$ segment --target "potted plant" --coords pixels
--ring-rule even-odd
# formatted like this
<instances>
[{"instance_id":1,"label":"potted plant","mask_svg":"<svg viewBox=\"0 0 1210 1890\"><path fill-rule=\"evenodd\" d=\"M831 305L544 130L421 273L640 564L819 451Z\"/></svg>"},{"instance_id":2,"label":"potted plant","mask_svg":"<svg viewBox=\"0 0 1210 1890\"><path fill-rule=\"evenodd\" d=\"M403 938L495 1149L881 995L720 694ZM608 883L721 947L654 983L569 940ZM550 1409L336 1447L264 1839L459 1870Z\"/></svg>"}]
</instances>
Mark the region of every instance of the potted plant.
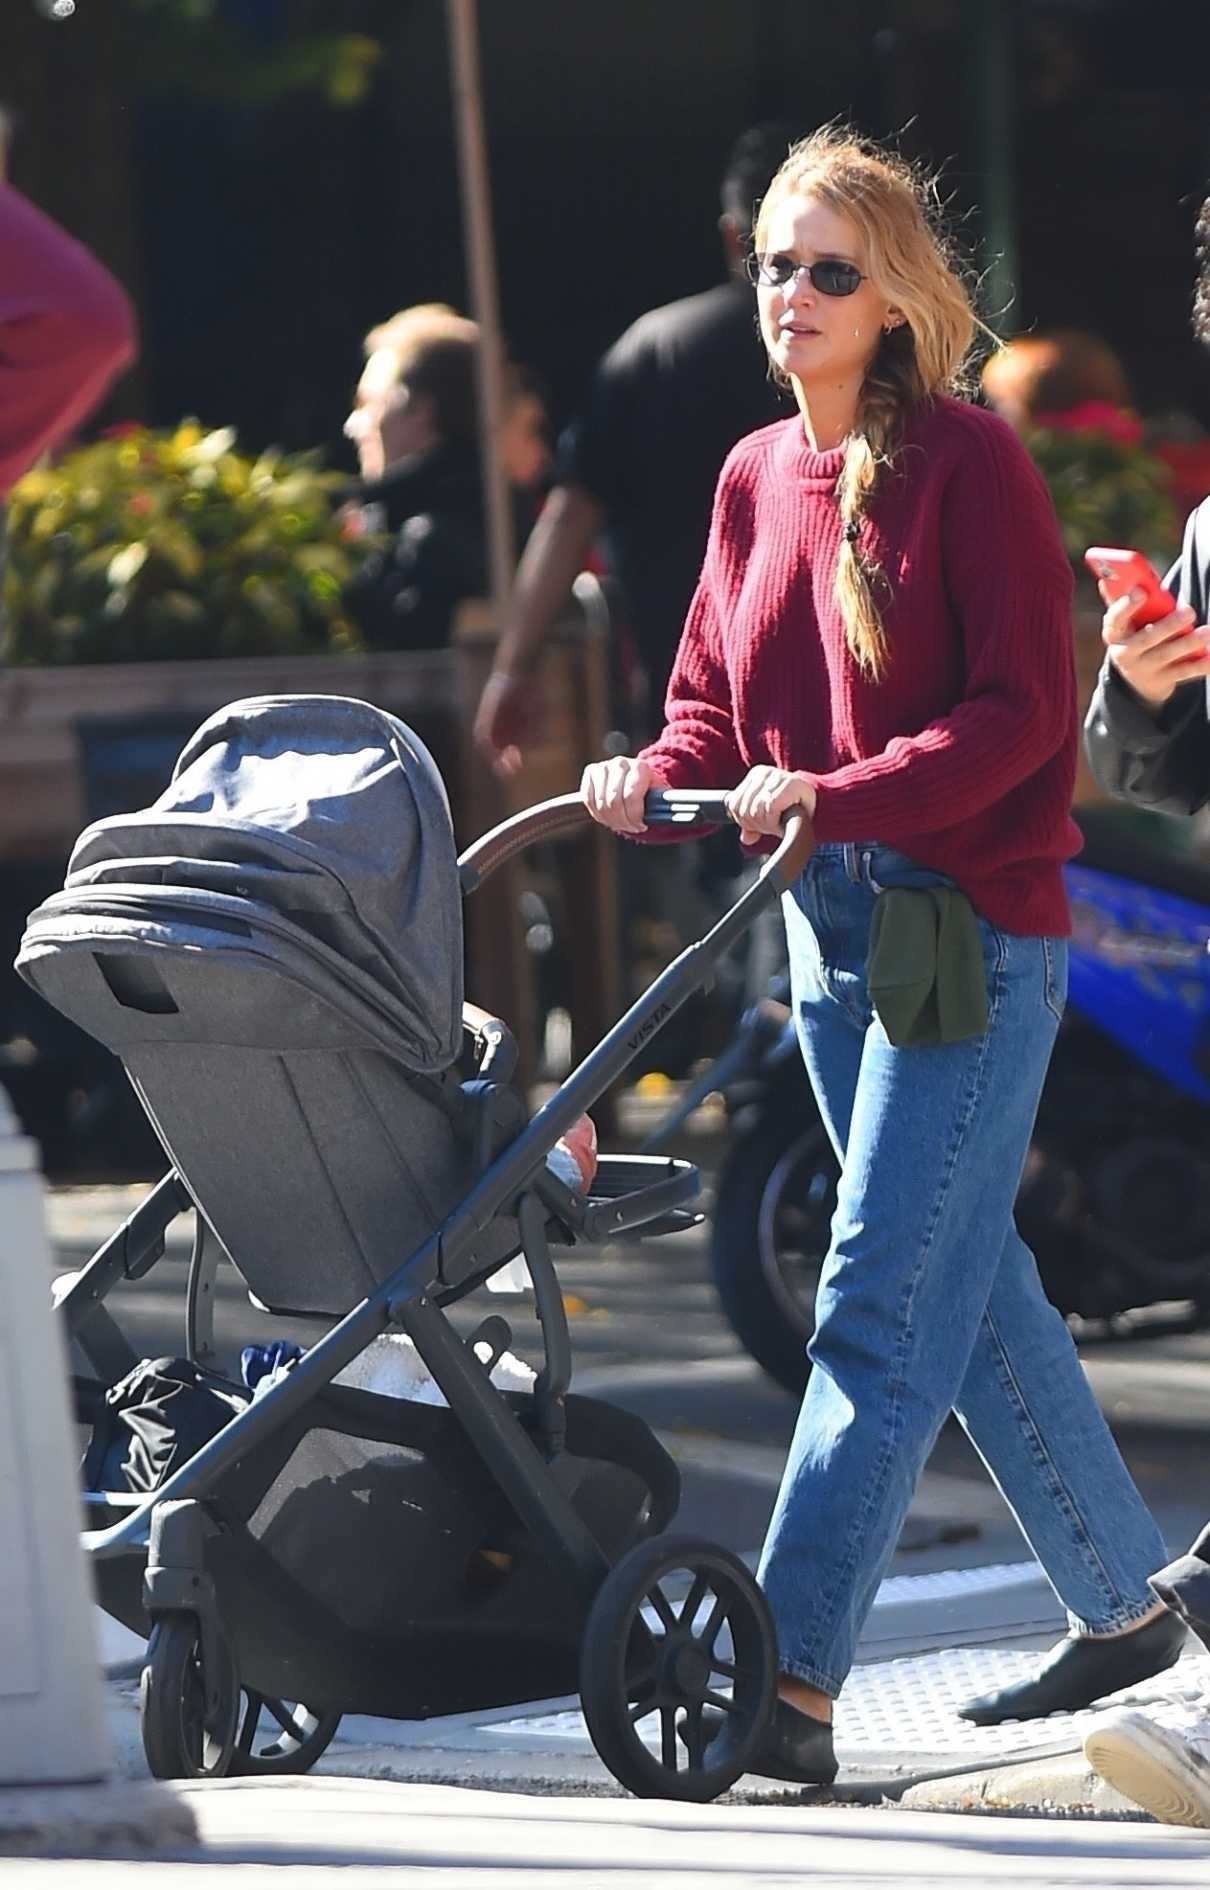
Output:
<instances>
[{"instance_id":1,"label":"potted plant","mask_svg":"<svg viewBox=\"0 0 1210 1890\"><path fill-rule=\"evenodd\" d=\"M10 496L4 625L0 635L0 860L59 860L86 821L157 793L184 738L208 714L230 700L268 693L335 693L369 699L415 723L447 772L458 766L465 686L453 650L366 651L343 603L346 582L379 539L351 534L333 502L342 476L323 470L315 453L241 453L231 429L207 430L188 420L168 432L127 425L20 480Z\"/></svg>"},{"instance_id":2,"label":"potted plant","mask_svg":"<svg viewBox=\"0 0 1210 1890\"><path fill-rule=\"evenodd\" d=\"M4 632L0 655L16 664L86 664L346 652L359 647L355 628L342 609L342 590L360 558L362 546L344 537L331 500L339 476L321 471L315 455L269 451L252 458L238 451L232 428L208 431L189 420L169 433L128 425L69 455L57 467L28 473L10 495Z\"/></svg>"},{"instance_id":3,"label":"potted plant","mask_svg":"<svg viewBox=\"0 0 1210 1890\"><path fill-rule=\"evenodd\" d=\"M446 781L460 842L492 825L507 809L506 791L472 750L468 736L496 628L487 602L467 599L447 648L366 651L342 603L347 581L380 538L354 535L333 506L340 476L323 471L314 454L241 454L230 428L208 432L189 420L169 432L127 426L22 479L11 494L4 597L7 620L0 634L0 924L5 911L4 872L20 878L21 914L59 882L70 847L87 820L146 803L161 790L185 737L209 714L232 700L271 692L359 696L403 717L430 747ZM513 792L535 801L560 791L598 747L607 722L605 637L599 623L575 619L557 637L546 734ZM478 893L469 921L468 978L477 1000L507 1015L528 1047L531 974L516 913L518 883L510 867ZM614 926L614 844L597 828L569 844L572 897L601 937ZM586 1045L601 1036L617 1016L611 969L585 965L570 1004ZM3 1051L3 992L0 988L0 1057Z\"/></svg>"},{"instance_id":4,"label":"potted plant","mask_svg":"<svg viewBox=\"0 0 1210 1890\"><path fill-rule=\"evenodd\" d=\"M1023 432L1024 441L1050 489L1068 553L1078 574L1084 576L1083 553L1090 544L1111 544L1138 549L1166 564L1179 543L1179 523L1171 494L1171 472L1163 460L1144 446L1142 423L1132 412L1103 402L1090 401L1060 412L1040 414Z\"/></svg>"},{"instance_id":5,"label":"potted plant","mask_svg":"<svg viewBox=\"0 0 1210 1890\"><path fill-rule=\"evenodd\" d=\"M1021 434L1051 493L1066 548L1076 575L1074 622L1076 666L1081 714L1087 708L1103 658L1102 605L1082 559L1086 547L1098 543L1142 550L1163 572L1179 548L1180 523L1171 494L1172 477L1168 466L1144 445L1143 425L1131 411L1104 401L1087 401L1066 410L1040 413ZM1081 754L1075 795L1077 805L1104 799Z\"/></svg>"}]
</instances>

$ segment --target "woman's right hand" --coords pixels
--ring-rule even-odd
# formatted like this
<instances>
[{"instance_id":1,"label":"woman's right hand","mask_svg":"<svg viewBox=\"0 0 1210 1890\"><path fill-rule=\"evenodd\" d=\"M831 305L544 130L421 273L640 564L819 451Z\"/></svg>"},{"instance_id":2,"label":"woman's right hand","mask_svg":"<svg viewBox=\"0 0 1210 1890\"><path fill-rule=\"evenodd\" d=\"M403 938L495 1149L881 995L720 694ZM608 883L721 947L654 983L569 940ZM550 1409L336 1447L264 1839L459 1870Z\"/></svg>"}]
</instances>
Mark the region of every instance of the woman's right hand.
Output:
<instances>
[{"instance_id":1,"label":"woman's right hand","mask_svg":"<svg viewBox=\"0 0 1210 1890\"><path fill-rule=\"evenodd\" d=\"M617 832L634 834L645 832L644 807L646 794L652 788L666 785L643 759L629 757L614 757L608 760L589 764L583 772L580 791L589 812L595 820Z\"/></svg>"},{"instance_id":2,"label":"woman's right hand","mask_svg":"<svg viewBox=\"0 0 1210 1890\"><path fill-rule=\"evenodd\" d=\"M1135 591L1108 605L1103 622L1103 639L1112 662L1120 677L1154 711L1164 707L1180 683L1210 675L1210 628L1196 625L1195 612L1183 605L1155 623L1135 629L1133 615L1144 593Z\"/></svg>"}]
</instances>

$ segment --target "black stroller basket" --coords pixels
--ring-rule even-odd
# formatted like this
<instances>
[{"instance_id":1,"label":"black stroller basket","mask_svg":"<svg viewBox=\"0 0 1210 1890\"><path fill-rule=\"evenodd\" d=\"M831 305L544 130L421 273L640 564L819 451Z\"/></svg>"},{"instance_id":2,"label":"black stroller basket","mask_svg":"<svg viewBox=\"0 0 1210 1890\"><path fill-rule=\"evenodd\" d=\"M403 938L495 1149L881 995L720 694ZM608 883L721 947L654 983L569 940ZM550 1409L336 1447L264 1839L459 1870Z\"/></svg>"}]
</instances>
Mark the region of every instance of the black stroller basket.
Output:
<instances>
[{"instance_id":1,"label":"black stroller basket","mask_svg":"<svg viewBox=\"0 0 1210 1890\"><path fill-rule=\"evenodd\" d=\"M233 705L199 729L155 808L91 827L76 846L65 889L31 916L17 966L38 992L120 1056L172 1165L166 1177L80 1274L60 1306L69 1333L110 1383L138 1361L102 1303L109 1287L154 1265L172 1216L193 1207L198 1227L189 1297L191 1350L207 1359L207 1243L220 1243L261 1308L320 1321L324 1334L267 1394L248 1404L156 1489L95 1491L87 1535L103 1606L150 1638L142 1692L147 1758L160 1774L306 1768L349 1710L417 1717L580 1691L594 1742L621 1782L638 1792L708 1799L738 1776L772 1706L775 1660L766 1609L743 1564L713 1544L659 1536L677 1507L676 1470L644 1424L570 1393L570 1342L550 1246L691 1225L697 1174L687 1162L606 1155L587 1197L567 1188L546 1166L551 1149L810 856L810 827L795 818L760 882L664 972L531 1121L508 1080L516 1049L507 1026L462 1001L460 898L520 847L588 818L576 795L514 817L456 860L445 794L431 759L407 726L363 703L324 698L263 698ZM473 1346L502 1349L498 1318L464 1342L444 1311L520 1251L530 1270L547 1353L531 1394L500 1394ZM338 1373L388 1329L410 1337L447 1403L442 1411L331 1384ZM721 794L650 796L650 823L689 826L722 816ZM710 1764L703 1709L720 1704L744 1733L725 1764ZM267 1700L285 1735L258 1756L253 1714Z\"/></svg>"}]
</instances>

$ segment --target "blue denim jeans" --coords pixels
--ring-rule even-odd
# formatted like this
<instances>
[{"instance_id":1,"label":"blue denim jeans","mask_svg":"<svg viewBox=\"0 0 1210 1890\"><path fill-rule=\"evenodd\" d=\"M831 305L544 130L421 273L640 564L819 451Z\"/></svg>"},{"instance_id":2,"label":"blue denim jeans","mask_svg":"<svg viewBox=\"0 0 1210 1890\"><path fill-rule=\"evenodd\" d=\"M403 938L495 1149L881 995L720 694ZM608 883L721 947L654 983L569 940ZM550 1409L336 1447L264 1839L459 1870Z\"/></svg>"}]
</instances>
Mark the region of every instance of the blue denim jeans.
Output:
<instances>
[{"instance_id":1,"label":"blue denim jeans","mask_svg":"<svg viewBox=\"0 0 1210 1890\"><path fill-rule=\"evenodd\" d=\"M891 1556L922 1468L946 1415L953 1408L1009 1504L1077 1633L1114 1633L1155 1608L1146 1577L1167 1558L1163 1539L1131 1480L1085 1378L1065 1323L1043 1294L1034 1258L1015 1230L1013 1205L1066 992L1066 946L1063 940L1008 935L980 919L990 1010L985 1033L950 1046L893 1048L871 1008L865 969L871 913L880 889L947 883L885 846L822 845L784 902L795 1013L801 1046L825 1124L843 1164L832 1234L818 1289L811 1373L758 1572L776 1623L782 1670L835 1697L851 1667L857 1638Z\"/></svg>"}]
</instances>

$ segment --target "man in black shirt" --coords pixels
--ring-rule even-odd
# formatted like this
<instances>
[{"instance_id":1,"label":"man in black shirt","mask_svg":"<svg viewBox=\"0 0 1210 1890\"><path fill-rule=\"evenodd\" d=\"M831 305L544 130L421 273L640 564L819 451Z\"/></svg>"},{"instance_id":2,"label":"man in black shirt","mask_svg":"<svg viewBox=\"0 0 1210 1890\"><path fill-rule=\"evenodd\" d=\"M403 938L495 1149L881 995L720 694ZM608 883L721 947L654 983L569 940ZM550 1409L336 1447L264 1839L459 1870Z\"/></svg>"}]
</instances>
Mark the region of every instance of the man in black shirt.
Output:
<instances>
[{"instance_id":1,"label":"man in black shirt","mask_svg":"<svg viewBox=\"0 0 1210 1890\"><path fill-rule=\"evenodd\" d=\"M770 383L756 328L754 296L742 273L754 207L793 141L785 128L764 125L745 132L733 148L721 188L720 230L730 278L725 284L645 313L613 344L596 369L583 409L561 442L557 481L522 558L507 622L476 719L476 739L501 772L515 772L533 706L532 678L544 639L597 539L603 537L646 677L651 715L658 723L663 693L704 555L715 483L725 455L740 437L780 417L786 409Z\"/></svg>"}]
</instances>

